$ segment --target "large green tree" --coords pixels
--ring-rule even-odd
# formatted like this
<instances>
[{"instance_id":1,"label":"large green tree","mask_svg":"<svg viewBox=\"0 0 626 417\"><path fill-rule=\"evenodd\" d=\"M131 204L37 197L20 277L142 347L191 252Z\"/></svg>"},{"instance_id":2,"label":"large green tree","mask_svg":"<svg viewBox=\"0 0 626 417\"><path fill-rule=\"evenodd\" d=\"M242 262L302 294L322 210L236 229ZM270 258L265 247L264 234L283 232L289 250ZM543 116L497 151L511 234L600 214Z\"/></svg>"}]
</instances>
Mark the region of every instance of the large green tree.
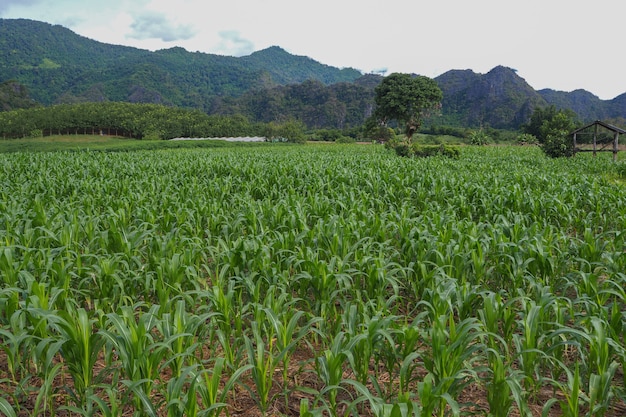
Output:
<instances>
[{"instance_id":1,"label":"large green tree","mask_svg":"<svg viewBox=\"0 0 626 417\"><path fill-rule=\"evenodd\" d=\"M439 108L443 95L438 85L433 79L423 76L400 73L393 73L383 79L381 83L375 88L375 99L376 107L374 115L380 123L385 124L394 120L403 126L409 143L413 135L420 127L423 119L432 111Z\"/></svg>"}]
</instances>

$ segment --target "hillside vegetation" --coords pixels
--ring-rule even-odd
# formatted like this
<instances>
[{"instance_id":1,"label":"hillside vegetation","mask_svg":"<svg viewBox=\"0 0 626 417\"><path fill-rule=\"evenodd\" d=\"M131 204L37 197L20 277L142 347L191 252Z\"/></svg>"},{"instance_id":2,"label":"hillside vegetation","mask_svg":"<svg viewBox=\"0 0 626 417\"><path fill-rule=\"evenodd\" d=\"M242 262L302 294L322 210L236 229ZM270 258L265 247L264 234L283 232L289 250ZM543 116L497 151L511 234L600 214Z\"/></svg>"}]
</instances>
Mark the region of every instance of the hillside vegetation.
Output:
<instances>
[{"instance_id":1,"label":"hillside vegetation","mask_svg":"<svg viewBox=\"0 0 626 417\"><path fill-rule=\"evenodd\" d=\"M22 19L0 19L0 82L15 81L37 102L44 105L107 101L156 104L195 109L211 114L243 114L253 122L279 122L289 119L301 120L309 128L328 128L343 129L362 125L373 110L373 90L383 77L347 68L341 69L322 64L307 57L293 55L276 46L239 58L187 51L179 47L153 52L128 47L104 44L80 36L61 26ZM499 66L485 74L477 74L470 70L451 70L435 78L444 95L440 116L431 119L430 124L463 127L489 127L503 129L516 129L526 122L535 107L553 105L559 108L572 109L582 122L600 119L623 125L626 114L626 93L611 100L602 100L586 91L562 92L550 90L535 91L512 69Z\"/></svg>"}]
</instances>

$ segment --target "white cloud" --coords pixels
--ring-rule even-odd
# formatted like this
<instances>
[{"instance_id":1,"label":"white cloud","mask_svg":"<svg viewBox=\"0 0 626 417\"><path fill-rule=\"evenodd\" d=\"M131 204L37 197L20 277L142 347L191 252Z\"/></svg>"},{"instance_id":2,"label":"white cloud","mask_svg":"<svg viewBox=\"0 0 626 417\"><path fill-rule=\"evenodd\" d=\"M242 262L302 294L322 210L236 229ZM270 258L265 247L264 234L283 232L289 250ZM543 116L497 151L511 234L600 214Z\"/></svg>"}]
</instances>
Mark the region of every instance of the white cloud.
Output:
<instances>
[{"instance_id":1,"label":"white cloud","mask_svg":"<svg viewBox=\"0 0 626 417\"><path fill-rule=\"evenodd\" d=\"M132 38L140 40L149 39L157 39L166 42L182 41L190 39L196 34L196 30L190 26L179 24L174 24L163 14L156 12L147 11L142 13L136 17L130 27L132 31L128 36Z\"/></svg>"},{"instance_id":2,"label":"white cloud","mask_svg":"<svg viewBox=\"0 0 626 417\"><path fill-rule=\"evenodd\" d=\"M254 44L250 41L242 37L239 31L233 30L228 31L220 31L219 34L221 40L214 50L217 54L233 56L243 56L251 54L254 50Z\"/></svg>"}]
</instances>

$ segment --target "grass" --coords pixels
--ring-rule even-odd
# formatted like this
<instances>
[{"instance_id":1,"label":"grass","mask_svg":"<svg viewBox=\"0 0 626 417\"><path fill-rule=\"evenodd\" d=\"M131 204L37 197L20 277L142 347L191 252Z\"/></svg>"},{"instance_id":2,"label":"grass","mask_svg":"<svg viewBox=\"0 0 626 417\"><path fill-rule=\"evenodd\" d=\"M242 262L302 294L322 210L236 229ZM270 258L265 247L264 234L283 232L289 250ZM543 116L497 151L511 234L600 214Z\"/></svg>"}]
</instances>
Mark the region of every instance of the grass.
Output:
<instances>
[{"instance_id":1,"label":"grass","mask_svg":"<svg viewBox=\"0 0 626 417\"><path fill-rule=\"evenodd\" d=\"M193 148L213 148L247 146L263 146L265 143L241 143L216 140L176 141L152 140L139 140L110 136L88 135L56 135L47 137L35 138L11 139L0 140L0 153L23 152L77 151L89 150L113 152L122 151L170 149Z\"/></svg>"}]
</instances>

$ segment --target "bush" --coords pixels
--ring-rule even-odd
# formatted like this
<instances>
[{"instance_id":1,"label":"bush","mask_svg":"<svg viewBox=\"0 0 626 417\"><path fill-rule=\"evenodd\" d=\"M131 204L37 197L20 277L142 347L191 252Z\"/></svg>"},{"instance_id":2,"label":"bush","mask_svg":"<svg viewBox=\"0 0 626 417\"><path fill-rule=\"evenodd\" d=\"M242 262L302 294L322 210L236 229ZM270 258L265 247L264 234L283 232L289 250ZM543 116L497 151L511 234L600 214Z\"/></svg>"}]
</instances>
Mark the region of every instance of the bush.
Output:
<instances>
[{"instance_id":1,"label":"bush","mask_svg":"<svg viewBox=\"0 0 626 417\"><path fill-rule=\"evenodd\" d=\"M574 152L573 141L568 136L560 135L548 135L545 140L541 147L544 153L548 156L552 158L564 157L568 157L573 156Z\"/></svg>"},{"instance_id":2,"label":"bush","mask_svg":"<svg viewBox=\"0 0 626 417\"><path fill-rule=\"evenodd\" d=\"M534 135L527 133L523 133L518 135L516 139L516 143L519 145L534 145L538 144L538 139Z\"/></svg>"},{"instance_id":3,"label":"bush","mask_svg":"<svg viewBox=\"0 0 626 417\"><path fill-rule=\"evenodd\" d=\"M485 145L490 142L491 142L491 137L485 132L481 129L479 130L475 130L471 132L470 132L469 136L470 144L475 145Z\"/></svg>"},{"instance_id":4,"label":"bush","mask_svg":"<svg viewBox=\"0 0 626 417\"><path fill-rule=\"evenodd\" d=\"M355 139L351 137L341 135L343 136L340 136L336 139L335 140L336 143L349 144L355 143Z\"/></svg>"},{"instance_id":5,"label":"bush","mask_svg":"<svg viewBox=\"0 0 626 417\"><path fill-rule=\"evenodd\" d=\"M41 129L32 129L29 134L29 138L38 138L43 137L43 130Z\"/></svg>"},{"instance_id":6,"label":"bush","mask_svg":"<svg viewBox=\"0 0 626 417\"><path fill-rule=\"evenodd\" d=\"M406 157L411 156L411 149L408 144L404 143L400 143L395 145L394 149L397 155L400 156Z\"/></svg>"},{"instance_id":7,"label":"bush","mask_svg":"<svg viewBox=\"0 0 626 417\"><path fill-rule=\"evenodd\" d=\"M396 137L395 131L389 127L383 126L377 126L369 131L367 136L373 140L379 143L387 143L394 140Z\"/></svg>"},{"instance_id":8,"label":"bush","mask_svg":"<svg viewBox=\"0 0 626 417\"><path fill-rule=\"evenodd\" d=\"M460 151L458 147L445 145L423 145L415 143L411 145L403 142L395 145L394 150L398 156L409 157L419 157L419 158L435 156L442 156L454 159L458 159L460 155Z\"/></svg>"}]
</instances>

